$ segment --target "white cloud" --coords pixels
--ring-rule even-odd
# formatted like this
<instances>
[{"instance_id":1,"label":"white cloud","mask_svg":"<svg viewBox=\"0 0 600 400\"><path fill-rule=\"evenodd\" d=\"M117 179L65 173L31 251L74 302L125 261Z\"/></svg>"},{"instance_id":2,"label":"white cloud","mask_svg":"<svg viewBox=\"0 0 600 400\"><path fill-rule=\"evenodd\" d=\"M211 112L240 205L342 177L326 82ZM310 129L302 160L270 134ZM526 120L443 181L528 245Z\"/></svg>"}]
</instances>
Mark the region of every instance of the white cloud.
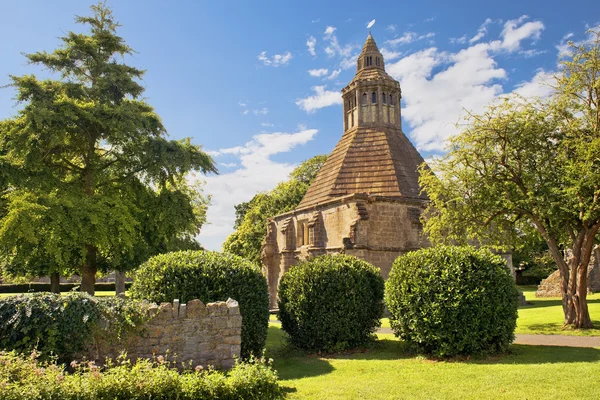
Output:
<instances>
[{"instance_id":1,"label":"white cloud","mask_svg":"<svg viewBox=\"0 0 600 400\"><path fill-rule=\"evenodd\" d=\"M478 41L484 37L487 33L487 26L492 23L492 20L488 17L485 21L479 28L476 35L469 39L469 43L474 43Z\"/></svg>"},{"instance_id":2,"label":"white cloud","mask_svg":"<svg viewBox=\"0 0 600 400\"><path fill-rule=\"evenodd\" d=\"M311 36L307 39L306 44L306 45L310 54L313 56L317 56L316 55L315 47L317 40L315 37Z\"/></svg>"},{"instance_id":3,"label":"white cloud","mask_svg":"<svg viewBox=\"0 0 600 400\"><path fill-rule=\"evenodd\" d=\"M356 61L359 55L358 53L353 55L352 55L345 58L340 62L340 67L344 70L345 70L356 67Z\"/></svg>"},{"instance_id":4,"label":"white cloud","mask_svg":"<svg viewBox=\"0 0 600 400\"><path fill-rule=\"evenodd\" d=\"M430 32L426 34L420 35L414 32L405 32L402 36L386 41L386 43L392 46L407 44L420 40L433 38L436 33Z\"/></svg>"},{"instance_id":5,"label":"white cloud","mask_svg":"<svg viewBox=\"0 0 600 400\"><path fill-rule=\"evenodd\" d=\"M435 20L437 18L435 17L432 17L424 19L423 23L424 22L431 22Z\"/></svg>"},{"instance_id":6,"label":"white cloud","mask_svg":"<svg viewBox=\"0 0 600 400\"><path fill-rule=\"evenodd\" d=\"M388 62L395 59L399 58L402 54L402 52L397 51L393 51L386 48L381 48L380 51L384 58L384 60Z\"/></svg>"},{"instance_id":7,"label":"white cloud","mask_svg":"<svg viewBox=\"0 0 600 400\"><path fill-rule=\"evenodd\" d=\"M235 163L220 163L218 164L227 168L232 168L237 166L239 164Z\"/></svg>"},{"instance_id":8,"label":"white cloud","mask_svg":"<svg viewBox=\"0 0 600 400\"><path fill-rule=\"evenodd\" d=\"M333 70L329 76L327 78L328 80L332 80L337 78L340 74L342 70L343 69L336 69L338 70Z\"/></svg>"},{"instance_id":9,"label":"white cloud","mask_svg":"<svg viewBox=\"0 0 600 400\"><path fill-rule=\"evenodd\" d=\"M395 32L397 27L397 26L393 24L389 24L391 25L388 25L385 29L390 32Z\"/></svg>"},{"instance_id":10,"label":"white cloud","mask_svg":"<svg viewBox=\"0 0 600 400\"><path fill-rule=\"evenodd\" d=\"M238 102L238 103L240 107L246 107L247 105L247 104L241 101Z\"/></svg>"},{"instance_id":11,"label":"white cloud","mask_svg":"<svg viewBox=\"0 0 600 400\"><path fill-rule=\"evenodd\" d=\"M507 21L504 25L504 27L501 33L502 41L502 48L503 48L511 52L519 50L521 41L525 39L530 39L535 40L539 39L542 31L545 27L541 21L535 21L524 23L522 22L529 18L526 14L517 19Z\"/></svg>"},{"instance_id":12,"label":"white cloud","mask_svg":"<svg viewBox=\"0 0 600 400\"><path fill-rule=\"evenodd\" d=\"M449 41L452 44L462 44L466 43L467 39L467 36L465 35L461 36L463 37L455 38L450 38Z\"/></svg>"},{"instance_id":13,"label":"white cloud","mask_svg":"<svg viewBox=\"0 0 600 400\"><path fill-rule=\"evenodd\" d=\"M331 26L327 26L327 27L324 33L326 36L330 36L331 35L335 32L336 28Z\"/></svg>"},{"instance_id":14,"label":"white cloud","mask_svg":"<svg viewBox=\"0 0 600 400\"><path fill-rule=\"evenodd\" d=\"M288 64L292 58L292 54L288 51L282 54L276 54L269 58L266 51L262 51L257 57L258 60L262 62L266 66L271 66L276 67Z\"/></svg>"},{"instance_id":15,"label":"white cloud","mask_svg":"<svg viewBox=\"0 0 600 400\"><path fill-rule=\"evenodd\" d=\"M499 40L476 43L480 38L471 39L471 45L456 52L443 52L433 47L409 55L392 64L387 64L387 72L402 83L405 105L402 110L404 120L410 127L410 135L417 147L423 151L440 151L444 149L446 139L457 132L455 124L466 109L477 113L506 92L502 84L506 81L507 72L497 65L496 56L505 52L527 54L528 50L521 50L521 41L528 39L538 39L544 27L540 21L524 22L527 17L506 21ZM550 76L545 71L538 71L530 81L521 83L515 88L515 92L528 96L547 96L549 88L538 84ZM478 33L483 37L487 32L487 26L492 22L488 18L480 28Z\"/></svg>"},{"instance_id":16,"label":"white cloud","mask_svg":"<svg viewBox=\"0 0 600 400\"><path fill-rule=\"evenodd\" d=\"M252 110L252 113L257 116L261 115L265 115L269 112L268 108L264 107L261 109Z\"/></svg>"},{"instance_id":17,"label":"white cloud","mask_svg":"<svg viewBox=\"0 0 600 400\"><path fill-rule=\"evenodd\" d=\"M543 98L547 97L555 91L552 87L555 83L554 73L541 70L540 68L530 81L523 81L516 85L516 88L513 92L526 98L532 98L536 97Z\"/></svg>"},{"instance_id":18,"label":"white cloud","mask_svg":"<svg viewBox=\"0 0 600 400\"><path fill-rule=\"evenodd\" d=\"M334 33L337 28L330 26L325 29L324 38L328 43L325 49L326 54L331 57L338 55L342 57L349 57L354 47L350 44L343 46L340 45L337 37Z\"/></svg>"},{"instance_id":19,"label":"white cloud","mask_svg":"<svg viewBox=\"0 0 600 400\"><path fill-rule=\"evenodd\" d=\"M315 94L302 99L298 99L295 104L305 111L310 113L322 108L337 104L342 104L341 94L337 91L333 91L325 90L325 86L315 86L311 89L315 92Z\"/></svg>"},{"instance_id":20,"label":"white cloud","mask_svg":"<svg viewBox=\"0 0 600 400\"><path fill-rule=\"evenodd\" d=\"M271 123L262 122L261 125L261 126L266 127L272 127L275 125Z\"/></svg>"},{"instance_id":21,"label":"white cloud","mask_svg":"<svg viewBox=\"0 0 600 400\"><path fill-rule=\"evenodd\" d=\"M397 38L390 40L386 42L393 46L401 44L407 44L412 42L415 41L418 36L416 33L412 32L405 32L403 35Z\"/></svg>"},{"instance_id":22,"label":"white cloud","mask_svg":"<svg viewBox=\"0 0 600 400\"><path fill-rule=\"evenodd\" d=\"M290 151L294 148L313 140L317 133L317 129L304 129L294 133L287 133L281 132L255 135L246 145L209 152L216 157L224 154L237 156L241 166L233 172L203 177L205 181L204 192L212 196L210 205L207 212L207 219L211 223L203 226L199 239L203 246L212 250L219 250L223 242L232 231L235 218L234 205L250 200L256 193L272 189L278 182L286 180L295 165L276 162L270 159L274 155Z\"/></svg>"},{"instance_id":23,"label":"white cloud","mask_svg":"<svg viewBox=\"0 0 600 400\"><path fill-rule=\"evenodd\" d=\"M242 113L244 115L249 115L247 114L251 111L247 109L245 110L243 110Z\"/></svg>"},{"instance_id":24,"label":"white cloud","mask_svg":"<svg viewBox=\"0 0 600 400\"><path fill-rule=\"evenodd\" d=\"M329 70L325 68L321 68L319 69L314 69L308 70L309 75L315 77L320 77L328 74Z\"/></svg>"}]
</instances>

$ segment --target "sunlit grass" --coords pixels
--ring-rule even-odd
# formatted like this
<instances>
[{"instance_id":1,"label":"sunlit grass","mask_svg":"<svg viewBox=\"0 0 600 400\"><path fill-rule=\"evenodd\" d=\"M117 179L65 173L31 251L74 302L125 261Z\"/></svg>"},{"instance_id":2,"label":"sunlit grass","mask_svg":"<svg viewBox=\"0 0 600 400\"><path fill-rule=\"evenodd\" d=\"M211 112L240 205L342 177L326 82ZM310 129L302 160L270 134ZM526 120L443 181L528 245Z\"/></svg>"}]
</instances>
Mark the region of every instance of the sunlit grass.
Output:
<instances>
[{"instance_id":1,"label":"sunlit grass","mask_svg":"<svg viewBox=\"0 0 600 400\"><path fill-rule=\"evenodd\" d=\"M378 335L380 339L366 350L325 356L311 355L292 349L286 344L285 337L278 324L271 323L267 343L267 356L274 359L274 366L277 370L290 399L546 399L600 399L600 380L596 377L600 366L600 349L512 345L510 355L446 361L433 360L410 353L393 335Z\"/></svg>"},{"instance_id":2,"label":"sunlit grass","mask_svg":"<svg viewBox=\"0 0 600 400\"><path fill-rule=\"evenodd\" d=\"M592 321L596 329L580 330L562 329L564 317L561 300L560 298L535 298L536 286L522 286L520 288L525 295L528 305L519 308L519 317L517 321L517 326L516 333L531 334L553 334L566 335L589 336L600 336L600 293L591 294L587 296L589 310Z\"/></svg>"}]
</instances>

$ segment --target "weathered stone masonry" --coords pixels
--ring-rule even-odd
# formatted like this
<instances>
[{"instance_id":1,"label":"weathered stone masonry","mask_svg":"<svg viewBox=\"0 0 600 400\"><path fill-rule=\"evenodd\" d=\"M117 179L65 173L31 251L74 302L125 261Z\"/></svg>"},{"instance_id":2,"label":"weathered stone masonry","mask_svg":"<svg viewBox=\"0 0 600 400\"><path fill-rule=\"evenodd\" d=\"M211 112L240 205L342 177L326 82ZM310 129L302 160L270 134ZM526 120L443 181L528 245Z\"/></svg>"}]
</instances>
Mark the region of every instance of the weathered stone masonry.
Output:
<instances>
[{"instance_id":1,"label":"weathered stone masonry","mask_svg":"<svg viewBox=\"0 0 600 400\"><path fill-rule=\"evenodd\" d=\"M124 350L130 359L146 358L169 355L171 361L175 355L178 366L191 361L193 367L200 365L204 367L212 365L218 368L232 368L235 358L240 356L242 319L238 304L235 300L230 299L226 302L218 302L205 304L199 300L193 300L181 305L177 299L173 303L151 304L148 309L149 320L141 327L137 335L126 338L121 344L96 343L85 358L102 363L106 358L116 359Z\"/></svg>"},{"instance_id":2,"label":"weathered stone masonry","mask_svg":"<svg viewBox=\"0 0 600 400\"><path fill-rule=\"evenodd\" d=\"M387 278L394 260L398 255L430 245L423 233L419 218L430 200L418 185L418 169L425 161L401 130L401 85L386 73L384 60L373 38L369 35L358 58L356 75L342 91L343 115L343 134L296 209L274 217L268 221L267 236L261 252L264 274L268 278L271 308L277 307L277 288L282 275L301 260L322 254L343 253L357 256L380 268L383 277Z\"/></svg>"}]
</instances>

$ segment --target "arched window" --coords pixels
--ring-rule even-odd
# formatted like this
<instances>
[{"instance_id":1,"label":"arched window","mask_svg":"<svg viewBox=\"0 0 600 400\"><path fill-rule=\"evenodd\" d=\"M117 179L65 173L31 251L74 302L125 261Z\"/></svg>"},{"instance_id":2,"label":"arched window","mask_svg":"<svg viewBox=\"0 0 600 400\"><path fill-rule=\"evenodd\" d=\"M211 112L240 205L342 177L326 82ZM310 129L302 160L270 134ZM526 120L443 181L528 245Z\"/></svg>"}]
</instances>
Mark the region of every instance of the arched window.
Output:
<instances>
[{"instance_id":1,"label":"arched window","mask_svg":"<svg viewBox=\"0 0 600 400\"><path fill-rule=\"evenodd\" d=\"M372 104L376 104L377 102L377 94L376 92L372 92Z\"/></svg>"},{"instance_id":2,"label":"arched window","mask_svg":"<svg viewBox=\"0 0 600 400\"><path fill-rule=\"evenodd\" d=\"M369 65L372 66L373 65L372 60L372 56L369 56Z\"/></svg>"},{"instance_id":3,"label":"arched window","mask_svg":"<svg viewBox=\"0 0 600 400\"><path fill-rule=\"evenodd\" d=\"M390 93L389 98L389 104L391 105L395 104L393 102L393 97Z\"/></svg>"},{"instance_id":4,"label":"arched window","mask_svg":"<svg viewBox=\"0 0 600 400\"><path fill-rule=\"evenodd\" d=\"M385 104L387 103L387 101L385 92L383 92L382 95L382 103Z\"/></svg>"},{"instance_id":5,"label":"arched window","mask_svg":"<svg viewBox=\"0 0 600 400\"><path fill-rule=\"evenodd\" d=\"M367 105L367 94L365 93L363 93L362 98L362 105Z\"/></svg>"},{"instance_id":6,"label":"arched window","mask_svg":"<svg viewBox=\"0 0 600 400\"><path fill-rule=\"evenodd\" d=\"M379 57L376 57L376 66L380 66L380 62Z\"/></svg>"}]
</instances>

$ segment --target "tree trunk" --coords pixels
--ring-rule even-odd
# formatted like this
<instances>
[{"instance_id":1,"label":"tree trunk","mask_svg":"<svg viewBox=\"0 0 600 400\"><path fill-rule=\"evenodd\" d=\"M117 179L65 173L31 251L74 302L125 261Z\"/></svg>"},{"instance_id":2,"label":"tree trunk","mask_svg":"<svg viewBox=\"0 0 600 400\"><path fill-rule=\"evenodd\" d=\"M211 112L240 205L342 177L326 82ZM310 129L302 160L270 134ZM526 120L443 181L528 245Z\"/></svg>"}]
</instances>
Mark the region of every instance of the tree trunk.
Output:
<instances>
[{"instance_id":1,"label":"tree trunk","mask_svg":"<svg viewBox=\"0 0 600 400\"><path fill-rule=\"evenodd\" d=\"M95 276L97 271L97 267L96 260L97 250L94 246L90 245L86 245L86 259L85 263L82 267L82 278L80 291L89 293L92 297L95 293Z\"/></svg>"},{"instance_id":2,"label":"tree trunk","mask_svg":"<svg viewBox=\"0 0 600 400\"><path fill-rule=\"evenodd\" d=\"M115 271L115 291L117 296L125 293L125 273L120 271Z\"/></svg>"},{"instance_id":3,"label":"tree trunk","mask_svg":"<svg viewBox=\"0 0 600 400\"><path fill-rule=\"evenodd\" d=\"M572 247L572 256L569 262L569 269L567 290L563 292L563 285L561 285L561 290L563 297L563 305L566 301L565 325L571 325L577 329L586 329L594 327L589 314L587 299L587 278L588 268L594 243L594 237L599 229L583 229L579 234Z\"/></svg>"},{"instance_id":4,"label":"tree trunk","mask_svg":"<svg viewBox=\"0 0 600 400\"><path fill-rule=\"evenodd\" d=\"M60 277L59 273L51 273L50 276L50 292L55 293L60 293Z\"/></svg>"}]
</instances>

